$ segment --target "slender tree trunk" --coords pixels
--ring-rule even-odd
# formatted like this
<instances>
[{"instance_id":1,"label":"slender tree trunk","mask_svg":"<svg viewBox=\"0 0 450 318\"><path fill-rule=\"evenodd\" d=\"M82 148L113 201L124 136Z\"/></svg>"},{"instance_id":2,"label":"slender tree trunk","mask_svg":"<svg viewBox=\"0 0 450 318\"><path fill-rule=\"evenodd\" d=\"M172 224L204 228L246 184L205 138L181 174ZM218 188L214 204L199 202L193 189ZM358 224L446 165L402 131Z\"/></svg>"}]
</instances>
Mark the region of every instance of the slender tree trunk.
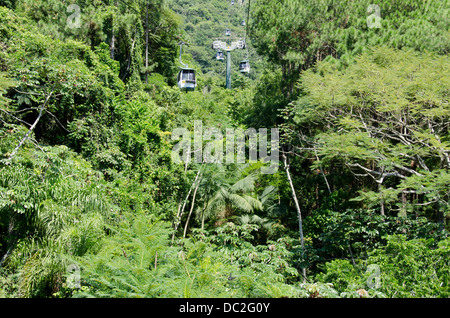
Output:
<instances>
[{"instance_id":1,"label":"slender tree trunk","mask_svg":"<svg viewBox=\"0 0 450 318\"><path fill-rule=\"evenodd\" d=\"M380 214L384 216L385 215L385 211L384 200L382 192L381 183L378 183L378 190L380 193L382 197L381 196L380 207L381 207Z\"/></svg>"},{"instance_id":2,"label":"slender tree trunk","mask_svg":"<svg viewBox=\"0 0 450 318\"><path fill-rule=\"evenodd\" d=\"M114 19L113 17L112 24L112 34L111 38L110 53L111 59L113 59L114 61L115 55L115 36L114 23ZM116 0L115 4L116 8L118 4Z\"/></svg>"},{"instance_id":3,"label":"slender tree trunk","mask_svg":"<svg viewBox=\"0 0 450 318\"><path fill-rule=\"evenodd\" d=\"M201 215L201 228L202 232L204 230L205 218L205 214L206 204L204 204Z\"/></svg>"},{"instance_id":4,"label":"slender tree trunk","mask_svg":"<svg viewBox=\"0 0 450 318\"><path fill-rule=\"evenodd\" d=\"M328 181L326 176L324 172L321 163L320 166L320 171L324 179L327 186L328 191L331 195L332 192ZM317 153L317 149L315 147L314 149L315 155L317 160L320 161L320 160Z\"/></svg>"},{"instance_id":5,"label":"slender tree trunk","mask_svg":"<svg viewBox=\"0 0 450 318\"><path fill-rule=\"evenodd\" d=\"M183 208L182 205L182 198L180 198L180 202L178 204L177 214L176 221L173 223L178 222L182 209L184 210L185 205L189 196L191 191L189 191L188 195L184 201ZM185 174L186 174L190 160L191 150L190 146L187 153L187 154L185 166L185 171L184 169ZM174 240L174 236L177 228L174 223L174 227L175 231L172 238L172 242ZM192 190L192 185L191 188Z\"/></svg>"},{"instance_id":6,"label":"slender tree trunk","mask_svg":"<svg viewBox=\"0 0 450 318\"><path fill-rule=\"evenodd\" d=\"M204 210L202 211L201 222L201 230L204 231L204 226L205 222L204 224L205 219Z\"/></svg>"},{"instance_id":7,"label":"slender tree trunk","mask_svg":"<svg viewBox=\"0 0 450 318\"><path fill-rule=\"evenodd\" d=\"M148 61L149 49L149 45L148 26L148 0L146 0L146 19L145 34L146 40L145 59L145 74L146 84L148 84Z\"/></svg>"},{"instance_id":8,"label":"slender tree trunk","mask_svg":"<svg viewBox=\"0 0 450 318\"><path fill-rule=\"evenodd\" d=\"M172 235L172 242L174 241L176 232L180 223L181 223L181 219L184 212L185 207L192 191L194 184L196 184L197 181L200 176L201 172L201 166L199 170L197 173L196 177L193 182L190 188L188 193L185 198L184 202L182 206L179 210L177 214L175 223L174 227L174 231Z\"/></svg>"},{"instance_id":9,"label":"slender tree trunk","mask_svg":"<svg viewBox=\"0 0 450 318\"><path fill-rule=\"evenodd\" d=\"M200 176L194 191L190 209L185 225L183 234L183 238L187 237L186 236L187 230L189 224L190 218L192 214L195 204L195 200L197 192L198 189L201 181L202 175L200 175Z\"/></svg>"},{"instance_id":10,"label":"slender tree trunk","mask_svg":"<svg viewBox=\"0 0 450 318\"><path fill-rule=\"evenodd\" d=\"M136 41L136 39L135 37L132 41L132 43L130 51L128 54L127 63L127 67L122 77L120 78L124 81L129 72L131 65L132 58ZM137 34L134 35L137 36Z\"/></svg>"},{"instance_id":11,"label":"slender tree trunk","mask_svg":"<svg viewBox=\"0 0 450 318\"><path fill-rule=\"evenodd\" d=\"M43 105L40 107L38 116L34 123L33 124L23 138L16 147L11 154L8 159L9 162L11 162L13 157L15 156L20 148L23 144L29 137L30 135L36 127L42 116L46 106L53 92L50 92L47 96Z\"/></svg>"},{"instance_id":12,"label":"slender tree trunk","mask_svg":"<svg viewBox=\"0 0 450 318\"><path fill-rule=\"evenodd\" d=\"M299 231L300 235L300 239L303 252L305 251L304 240L302 222L302 218L301 211L296 194L292 179L291 177L289 164L287 162L287 158L285 154L283 154L283 160L288 180L291 188L292 194L292 195L298 215ZM302 270L304 279L304 283L306 280L306 270L303 266Z\"/></svg>"},{"instance_id":13,"label":"slender tree trunk","mask_svg":"<svg viewBox=\"0 0 450 318\"><path fill-rule=\"evenodd\" d=\"M406 208L407 200L407 196L405 191L402 191L401 195L402 201L402 207L400 211L400 216L405 217L406 217L407 213Z\"/></svg>"},{"instance_id":14,"label":"slender tree trunk","mask_svg":"<svg viewBox=\"0 0 450 318\"><path fill-rule=\"evenodd\" d=\"M115 37L114 28L112 31L111 45L110 48L110 53L111 59L113 59L114 61L115 55Z\"/></svg>"},{"instance_id":15,"label":"slender tree trunk","mask_svg":"<svg viewBox=\"0 0 450 318\"><path fill-rule=\"evenodd\" d=\"M190 162L191 154L191 147L189 146L186 157L185 168L185 173L187 172L188 166Z\"/></svg>"}]
</instances>

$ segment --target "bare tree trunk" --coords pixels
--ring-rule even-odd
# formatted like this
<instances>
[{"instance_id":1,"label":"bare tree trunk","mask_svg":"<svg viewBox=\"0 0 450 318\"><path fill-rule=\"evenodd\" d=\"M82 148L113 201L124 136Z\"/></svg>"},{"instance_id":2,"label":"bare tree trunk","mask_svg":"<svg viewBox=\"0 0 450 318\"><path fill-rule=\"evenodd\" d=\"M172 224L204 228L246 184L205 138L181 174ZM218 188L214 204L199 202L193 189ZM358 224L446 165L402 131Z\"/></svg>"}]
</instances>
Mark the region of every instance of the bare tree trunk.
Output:
<instances>
[{"instance_id":1,"label":"bare tree trunk","mask_svg":"<svg viewBox=\"0 0 450 318\"><path fill-rule=\"evenodd\" d=\"M283 160L287 176L292 192L292 196L297 210L299 227L300 239L303 252L305 251L304 240L302 222L302 218L301 211L296 194L295 190L290 173L289 169L290 169L289 165L287 162L287 158L285 154L283 154ZM303 266L302 271L304 279L303 281L306 282L306 270Z\"/></svg>"},{"instance_id":2,"label":"bare tree trunk","mask_svg":"<svg viewBox=\"0 0 450 318\"><path fill-rule=\"evenodd\" d=\"M177 214L175 223L174 227L174 231L172 235L172 244L174 240L176 232L180 223L181 223L181 218L184 212L185 207L192 191L194 184L196 184L197 181L200 176L201 172L201 168L200 168L190 188L188 193L185 198L184 202L181 209L179 209Z\"/></svg>"},{"instance_id":3,"label":"bare tree trunk","mask_svg":"<svg viewBox=\"0 0 450 318\"><path fill-rule=\"evenodd\" d=\"M120 78L123 80L125 79L129 72L131 65L132 58L135 45L136 41L136 39L135 37L132 41L132 43L130 51L128 54L127 63L127 67L122 77ZM135 36L137 36L136 33Z\"/></svg>"},{"instance_id":4,"label":"bare tree trunk","mask_svg":"<svg viewBox=\"0 0 450 318\"><path fill-rule=\"evenodd\" d=\"M406 209L407 199L407 195L405 191L403 190L401 194L402 202L402 208L400 210L400 216L405 217L406 217L407 213Z\"/></svg>"},{"instance_id":5,"label":"bare tree trunk","mask_svg":"<svg viewBox=\"0 0 450 318\"><path fill-rule=\"evenodd\" d=\"M207 205L207 203L204 203L201 214L201 230L204 231L205 219L205 212ZM205 202L208 202L207 197L206 195L205 199L206 198Z\"/></svg>"},{"instance_id":6,"label":"bare tree trunk","mask_svg":"<svg viewBox=\"0 0 450 318\"><path fill-rule=\"evenodd\" d=\"M111 53L110 52L111 59L113 59L114 61L115 55L115 34L113 29L112 31L112 35L110 51Z\"/></svg>"},{"instance_id":7,"label":"bare tree trunk","mask_svg":"<svg viewBox=\"0 0 450 318\"><path fill-rule=\"evenodd\" d=\"M326 183L327 187L328 190L330 194L332 193L329 183L326 176L324 172L321 163L320 166L320 171ZM314 150L315 154L317 160L320 161L320 160L317 154L317 150L314 146Z\"/></svg>"},{"instance_id":8,"label":"bare tree trunk","mask_svg":"<svg viewBox=\"0 0 450 318\"><path fill-rule=\"evenodd\" d=\"M111 59L113 59L114 61L115 55L115 37L114 22L114 18L112 21L112 34L111 38L110 53ZM118 4L116 0L115 4L116 8Z\"/></svg>"},{"instance_id":9,"label":"bare tree trunk","mask_svg":"<svg viewBox=\"0 0 450 318\"><path fill-rule=\"evenodd\" d=\"M194 191L192 200L191 205L190 211L188 215L188 217L186 221L183 234L183 238L187 237L186 236L188 226L190 219L191 216L195 205L195 200L198 188L200 184L202 176L202 174L201 174Z\"/></svg>"},{"instance_id":10,"label":"bare tree trunk","mask_svg":"<svg viewBox=\"0 0 450 318\"><path fill-rule=\"evenodd\" d=\"M146 27L145 34L146 40L145 59L145 69L146 75L145 73L146 84L148 84L148 63L149 45L148 26L148 0L146 0L146 24L145 29Z\"/></svg>"},{"instance_id":11,"label":"bare tree trunk","mask_svg":"<svg viewBox=\"0 0 450 318\"><path fill-rule=\"evenodd\" d=\"M205 209L203 209L201 219L201 229L203 232L204 228L205 221L205 217L204 213Z\"/></svg>"},{"instance_id":12,"label":"bare tree trunk","mask_svg":"<svg viewBox=\"0 0 450 318\"><path fill-rule=\"evenodd\" d=\"M11 154L8 159L9 162L11 162L13 157L15 156L20 148L23 144L29 137L37 125L39 121L42 116L46 106L53 92L50 92L47 96L43 105L40 107L38 116L37 118L33 124L23 138L16 147Z\"/></svg>"},{"instance_id":13,"label":"bare tree trunk","mask_svg":"<svg viewBox=\"0 0 450 318\"><path fill-rule=\"evenodd\" d=\"M381 208L380 214L384 216L385 214L385 210L384 201L381 185L381 183L378 183L378 191L380 192L381 196L380 206Z\"/></svg>"}]
</instances>

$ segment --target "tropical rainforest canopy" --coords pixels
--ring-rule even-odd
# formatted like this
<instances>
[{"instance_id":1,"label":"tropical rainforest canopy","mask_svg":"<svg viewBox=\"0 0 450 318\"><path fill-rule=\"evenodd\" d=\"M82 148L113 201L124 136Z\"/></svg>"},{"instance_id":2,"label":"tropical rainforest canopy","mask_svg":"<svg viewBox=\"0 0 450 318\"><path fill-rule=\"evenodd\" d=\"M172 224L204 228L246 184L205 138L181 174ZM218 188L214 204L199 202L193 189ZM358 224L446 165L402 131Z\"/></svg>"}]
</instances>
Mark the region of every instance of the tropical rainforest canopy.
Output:
<instances>
[{"instance_id":1,"label":"tropical rainforest canopy","mask_svg":"<svg viewBox=\"0 0 450 318\"><path fill-rule=\"evenodd\" d=\"M83 297L223 297L321 297L446 298L450 296L450 119L449 0L388 0L375 5L370 0L247 0L231 1L207 0L0 0L0 297L78 298ZM246 157L244 162L205 162L195 149L195 122L225 134L227 129L279 131L279 158L272 173L261 173L266 163ZM173 161L173 149L178 142L173 131L183 127L193 141L186 154L201 160ZM196 70L196 90L185 92L176 83L181 61ZM231 51L231 60L218 60L212 42L218 40L229 42L238 39L245 42L245 48ZM225 88L226 63L231 63L231 89ZM250 73L239 72L239 61L249 59ZM253 148L249 137L243 146L248 154ZM206 134L196 146L205 147L208 142Z\"/></svg>"}]
</instances>

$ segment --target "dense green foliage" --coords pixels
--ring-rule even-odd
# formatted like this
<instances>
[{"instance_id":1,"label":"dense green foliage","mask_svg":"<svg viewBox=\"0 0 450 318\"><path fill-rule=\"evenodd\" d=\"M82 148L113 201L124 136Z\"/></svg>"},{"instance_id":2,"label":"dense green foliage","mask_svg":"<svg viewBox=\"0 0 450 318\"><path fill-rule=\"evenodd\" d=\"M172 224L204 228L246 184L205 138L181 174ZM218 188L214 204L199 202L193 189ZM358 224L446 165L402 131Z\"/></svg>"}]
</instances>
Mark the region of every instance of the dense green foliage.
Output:
<instances>
[{"instance_id":1,"label":"dense green foliage","mask_svg":"<svg viewBox=\"0 0 450 318\"><path fill-rule=\"evenodd\" d=\"M448 235L450 215L449 60L448 1L391 0L380 4L380 26L371 28L369 1L335 1L261 0L237 1L233 7L228 1L173 0L161 1L97 0L93 1L19 0L0 2L0 297L379 297L450 297L450 239ZM281 153L277 172L261 175L262 162L209 164L190 161L180 164L172 161L173 130L182 127L194 133L194 120L225 133L225 128L279 128ZM247 56L246 49L233 52L233 90L224 89L225 62L215 60L211 44L226 28L247 41L252 70L247 76L237 72L236 63ZM188 43L181 59L197 70L198 88L188 94L176 86L180 40ZM79 25L72 27L77 18L69 4L80 6Z\"/></svg>"},{"instance_id":2,"label":"dense green foliage","mask_svg":"<svg viewBox=\"0 0 450 318\"><path fill-rule=\"evenodd\" d=\"M396 48L413 48L419 51L434 51L443 54L449 53L448 30L448 1L416 1L412 0L392 1L386 1L377 5L379 9L369 9L373 1L365 0L356 1L348 0L343 1L327 0L312 1L304 0L288 1L256 0L254 4L254 23L251 28L254 41L259 53L268 57L269 61L281 66L285 81L284 90L287 96L294 93L294 85L301 71L313 66L315 62L333 57L338 65L348 65L353 62L355 56L368 50L371 46L386 45ZM380 27L374 27L377 22Z\"/></svg>"}]
</instances>

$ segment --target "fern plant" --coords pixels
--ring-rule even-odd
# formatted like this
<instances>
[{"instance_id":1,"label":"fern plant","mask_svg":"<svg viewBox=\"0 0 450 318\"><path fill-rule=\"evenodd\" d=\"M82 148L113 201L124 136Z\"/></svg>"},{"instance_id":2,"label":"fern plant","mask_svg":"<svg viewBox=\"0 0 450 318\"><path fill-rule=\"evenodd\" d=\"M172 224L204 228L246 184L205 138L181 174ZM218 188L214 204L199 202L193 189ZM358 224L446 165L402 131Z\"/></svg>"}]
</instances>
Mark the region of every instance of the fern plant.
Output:
<instances>
[{"instance_id":1,"label":"fern plant","mask_svg":"<svg viewBox=\"0 0 450 318\"><path fill-rule=\"evenodd\" d=\"M86 162L79 158L65 147L45 147L45 152L23 149L13 166L0 167L0 228L2 229L0 237L2 264L9 271L17 274L19 295L25 297L42 297L51 295L59 290L63 284L67 266L71 265L69 256L80 256L89 251L95 251L108 223L109 216L114 207L102 197L102 183ZM32 156L37 159L32 162L28 159ZM90 179L97 179L97 184L92 183Z\"/></svg>"}]
</instances>

